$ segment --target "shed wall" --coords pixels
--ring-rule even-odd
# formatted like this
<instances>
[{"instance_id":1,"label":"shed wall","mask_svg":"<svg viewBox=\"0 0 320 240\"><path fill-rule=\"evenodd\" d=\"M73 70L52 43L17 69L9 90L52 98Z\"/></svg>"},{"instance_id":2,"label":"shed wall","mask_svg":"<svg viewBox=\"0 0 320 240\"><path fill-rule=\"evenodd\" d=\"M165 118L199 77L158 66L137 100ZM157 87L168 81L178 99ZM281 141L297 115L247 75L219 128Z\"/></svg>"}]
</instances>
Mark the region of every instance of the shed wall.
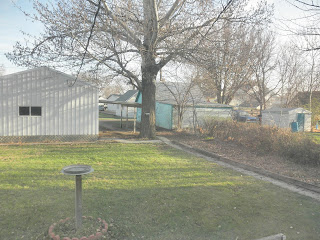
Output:
<instances>
[{"instance_id":1,"label":"shed wall","mask_svg":"<svg viewBox=\"0 0 320 240\"><path fill-rule=\"evenodd\" d=\"M263 125L276 126L282 128L290 128L290 123L294 121L296 121L296 116L295 114L283 113L277 113L267 112L262 114L262 123Z\"/></svg>"},{"instance_id":2,"label":"shed wall","mask_svg":"<svg viewBox=\"0 0 320 240\"><path fill-rule=\"evenodd\" d=\"M108 112L109 111L111 111L115 113L117 109L118 104L107 103ZM111 96L106 100L110 101L114 101L118 98L120 97L118 96Z\"/></svg>"},{"instance_id":3,"label":"shed wall","mask_svg":"<svg viewBox=\"0 0 320 240\"><path fill-rule=\"evenodd\" d=\"M173 105L156 102L156 126L167 129L171 130L173 127L172 119L173 111L173 107L171 106Z\"/></svg>"},{"instance_id":4,"label":"shed wall","mask_svg":"<svg viewBox=\"0 0 320 240\"><path fill-rule=\"evenodd\" d=\"M196 108L191 107L187 107L186 111L184 112L182 124L182 128L194 127L194 123L196 120L196 124L202 125L203 121L207 118L210 117L231 119L232 115L232 108L223 108L203 107L194 107ZM176 107L173 112L174 115L173 120L174 118L173 128L177 128L178 114ZM194 116L194 111L195 113L196 119Z\"/></svg>"},{"instance_id":5,"label":"shed wall","mask_svg":"<svg viewBox=\"0 0 320 240\"><path fill-rule=\"evenodd\" d=\"M311 114L305 114L305 118L304 131L308 131L307 132L311 131L312 127L311 128L312 124L312 118Z\"/></svg>"},{"instance_id":6,"label":"shed wall","mask_svg":"<svg viewBox=\"0 0 320 240\"><path fill-rule=\"evenodd\" d=\"M276 126L280 128L291 128L290 124L292 123L290 122L296 122L297 120L298 113L303 113L305 114L304 127L303 126L304 131L311 131L311 114L307 113L304 112L302 108L299 108L288 111L281 112L268 112L266 109L262 114L262 123L263 125Z\"/></svg>"},{"instance_id":7,"label":"shed wall","mask_svg":"<svg viewBox=\"0 0 320 240\"><path fill-rule=\"evenodd\" d=\"M98 94L97 89L90 85L77 83L70 87L68 85L68 81L73 80L67 75L45 68L40 68L6 76L0 77L0 136L47 136L66 135L70 136L75 135L98 135ZM19 106L31 106L42 107L42 116L19 116Z\"/></svg>"}]
</instances>

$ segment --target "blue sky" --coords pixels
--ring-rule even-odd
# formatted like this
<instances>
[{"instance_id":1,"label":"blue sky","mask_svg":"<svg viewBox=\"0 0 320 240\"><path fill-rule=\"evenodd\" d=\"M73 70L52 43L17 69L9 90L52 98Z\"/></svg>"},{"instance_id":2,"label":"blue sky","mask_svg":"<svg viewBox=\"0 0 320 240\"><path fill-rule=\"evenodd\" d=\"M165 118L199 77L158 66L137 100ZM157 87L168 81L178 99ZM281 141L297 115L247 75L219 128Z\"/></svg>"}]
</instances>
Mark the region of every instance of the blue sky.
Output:
<instances>
[{"instance_id":1,"label":"blue sky","mask_svg":"<svg viewBox=\"0 0 320 240\"><path fill-rule=\"evenodd\" d=\"M0 64L4 64L6 70L6 74L24 70L25 68L15 66L6 59L4 53L12 51L14 45L16 41L21 41L24 37L21 31L24 31L31 34L36 35L40 32L42 28L41 24L32 22L31 20L28 20L20 10L14 6L14 4L18 5L28 13L33 13L32 2L31 0L0 0ZM288 18L296 16L298 11L292 7L287 4L285 0L266 0L269 2L275 4L275 16L278 18L284 17ZM250 0L254 2L259 0ZM43 0L44 2L47 0Z\"/></svg>"},{"instance_id":2,"label":"blue sky","mask_svg":"<svg viewBox=\"0 0 320 240\"><path fill-rule=\"evenodd\" d=\"M6 74L19 71L20 70L24 70L25 68L16 67L8 61L4 55L5 52L11 52L12 48L16 41L22 40L24 37L21 31L24 31L28 33L35 34L40 33L42 26L38 23L34 23L30 20L28 20L20 10L14 6L14 3L18 5L23 9L28 12L33 12L32 2L28 0L13 0L15 1L7 0L0 0L0 64L4 64L6 69Z\"/></svg>"}]
</instances>

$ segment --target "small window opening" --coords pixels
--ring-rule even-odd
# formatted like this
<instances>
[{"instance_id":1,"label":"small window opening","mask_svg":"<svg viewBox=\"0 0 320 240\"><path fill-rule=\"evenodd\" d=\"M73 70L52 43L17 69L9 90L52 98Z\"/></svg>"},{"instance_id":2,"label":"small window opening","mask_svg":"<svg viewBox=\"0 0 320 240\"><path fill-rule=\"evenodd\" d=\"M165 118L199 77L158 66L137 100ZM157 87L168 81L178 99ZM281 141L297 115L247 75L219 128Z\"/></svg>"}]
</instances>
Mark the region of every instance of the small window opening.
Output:
<instances>
[{"instance_id":1,"label":"small window opening","mask_svg":"<svg viewBox=\"0 0 320 240\"><path fill-rule=\"evenodd\" d=\"M41 116L41 107L31 107L31 116Z\"/></svg>"},{"instance_id":2,"label":"small window opening","mask_svg":"<svg viewBox=\"0 0 320 240\"><path fill-rule=\"evenodd\" d=\"M22 106L20 107L19 108L19 116L42 116L42 107L32 107L26 106Z\"/></svg>"},{"instance_id":3,"label":"small window opening","mask_svg":"<svg viewBox=\"0 0 320 240\"><path fill-rule=\"evenodd\" d=\"M24 107L19 107L19 115L22 116L29 116L30 114L30 109L31 108L27 107L22 106Z\"/></svg>"}]
</instances>

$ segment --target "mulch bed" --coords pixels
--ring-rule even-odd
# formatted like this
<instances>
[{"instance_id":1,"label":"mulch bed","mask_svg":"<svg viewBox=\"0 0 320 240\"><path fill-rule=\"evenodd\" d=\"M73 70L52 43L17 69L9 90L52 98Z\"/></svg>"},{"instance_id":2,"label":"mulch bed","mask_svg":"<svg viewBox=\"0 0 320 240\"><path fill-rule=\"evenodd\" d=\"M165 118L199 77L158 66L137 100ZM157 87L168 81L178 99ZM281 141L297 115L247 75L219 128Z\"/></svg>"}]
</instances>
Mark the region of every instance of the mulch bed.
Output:
<instances>
[{"instance_id":1,"label":"mulch bed","mask_svg":"<svg viewBox=\"0 0 320 240\"><path fill-rule=\"evenodd\" d=\"M308 166L296 163L291 160L275 155L271 153L267 155L259 155L242 146L237 145L231 142L215 140L207 140L199 136L192 135L184 132L161 132L158 134L167 137L167 138L208 152L213 153L236 162L245 164L266 170L270 172L285 176L304 182L315 185L320 187L320 167Z\"/></svg>"}]
</instances>

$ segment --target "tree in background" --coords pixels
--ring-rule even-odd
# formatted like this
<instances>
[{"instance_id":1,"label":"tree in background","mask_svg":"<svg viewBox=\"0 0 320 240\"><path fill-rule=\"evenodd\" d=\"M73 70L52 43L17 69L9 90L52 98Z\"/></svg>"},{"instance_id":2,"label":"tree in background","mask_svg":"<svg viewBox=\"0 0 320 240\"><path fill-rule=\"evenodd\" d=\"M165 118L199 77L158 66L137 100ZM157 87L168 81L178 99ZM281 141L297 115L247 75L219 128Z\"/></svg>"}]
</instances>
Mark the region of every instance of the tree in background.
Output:
<instances>
[{"instance_id":1,"label":"tree in background","mask_svg":"<svg viewBox=\"0 0 320 240\"><path fill-rule=\"evenodd\" d=\"M251 66L255 56L253 51L255 42L256 32L257 25L258 26L268 25L269 19L272 14L272 8L269 8L266 4L264 7L260 7L261 11L259 14L247 21L233 21L229 19L225 19L215 26L215 30L203 40L203 44L194 52L190 55L188 61L199 67L200 76L198 80L199 85L207 95L216 96L216 102L229 105L237 91L246 86L253 73Z\"/></svg>"},{"instance_id":2,"label":"tree in background","mask_svg":"<svg viewBox=\"0 0 320 240\"><path fill-rule=\"evenodd\" d=\"M251 66L253 73L252 78L249 83L250 87L248 94L254 97L258 101L260 108L260 116L262 111L262 110L266 109L267 104L273 96L277 95L279 91L278 87L281 82L281 79L276 79L274 83L272 76L276 67L275 42L275 38L273 34L266 29L261 29L256 32L256 36L254 41L254 55L253 60Z\"/></svg>"},{"instance_id":3,"label":"tree in background","mask_svg":"<svg viewBox=\"0 0 320 240\"><path fill-rule=\"evenodd\" d=\"M320 38L320 28L319 24L320 20L320 0L285 0L289 3L295 7L300 10L303 15L301 17L293 19L289 19L289 23L285 24L288 31L294 34L299 38L302 37L302 38L307 37L317 38L317 41L314 41L312 45L308 44L304 45L303 49L308 51L311 50L320 50L320 46L319 42Z\"/></svg>"},{"instance_id":4,"label":"tree in background","mask_svg":"<svg viewBox=\"0 0 320 240\"><path fill-rule=\"evenodd\" d=\"M196 81L195 81L198 77L197 73L193 66L186 64L175 64L171 64L171 67L165 71L166 79L160 79L159 85L163 85L170 94L171 95L167 97L169 101L173 100L173 105L175 105L178 114L177 119L177 128L178 130L182 129L184 115L187 108L190 107L194 108L197 103L205 101L205 99ZM162 100L166 101L165 96L160 96ZM197 116L193 116L194 119ZM195 111L192 112L195 114ZM165 94L159 93L163 95Z\"/></svg>"},{"instance_id":5,"label":"tree in background","mask_svg":"<svg viewBox=\"0 0 320 240\"><path fill-rule=\"evenodd\" d=\"M155 88L156 77L160 70L170 61L186 55L194 51L202 44L203 40L215 30L215 25L222 19L229 19L235 21L242 21L261 14L261 9L245 10L248 0L221 0L217 1L197 0L193 1L185 0L145 0L141 1L131 0L85 0L81 1L75 0L59 0L53 1L48 4L43 4L37 0L33 0L37 14L33 16L34 20L42 22L46 29L39 38L31 37L31 41L24 43L17 43L13 52L6 56L18 65L31 66L47 65L81 70L82 69L108 69L112 74L124 76L127 81L142 91L142 102L141 137L155 138Z\"/></svg>"},{"instance_id":6,"label":"tree in background","mask_svg":"<svg viewBox=\"0 0 320 240\"><path fill-rule=\"evenodd\" d=\"M200 68L201 76L199 79L199 85L207 92L215 93L218 103L225 104L229 104L233 98L235 93L248 82L251 74L250 64L253 46L252 46L250 38L250 28L244 23L231 23L227 20L216 33L216 38L209 38L194 57L194 63Z\"/></svg>"},{"instance_id":7,"label":"tree in background","mask_svg":"<svg viewBox=\"0 0 320 240\"><path fill-rule=\"evenodd\" d=\"M305 55L306 55L304 59L305 61L303 67L304 65L305 71L305 76L303 84L303 91L307 92L309 96L309 102L308 106L310 111L312 111L312 100L313 92L319 89L320 87L320 67L319 63L320 57L320 52L317 50L312 50L305 53Z\"/></svg>"},{"instance_id":8,"label":"tree in background","mask_svg":"<svg viewBox=\"0 0 320 240\"><path fill-rule=\"evenodd\" d=\"M283 46L280 52L279 56L277 60L277 70L280 81L280 102L281 106L287 108L291 106L298 92L302 90L303 83L305 78L304 60L303 53L292 44L287 43L286 46Z\"/></svg>"}]
</instances>

